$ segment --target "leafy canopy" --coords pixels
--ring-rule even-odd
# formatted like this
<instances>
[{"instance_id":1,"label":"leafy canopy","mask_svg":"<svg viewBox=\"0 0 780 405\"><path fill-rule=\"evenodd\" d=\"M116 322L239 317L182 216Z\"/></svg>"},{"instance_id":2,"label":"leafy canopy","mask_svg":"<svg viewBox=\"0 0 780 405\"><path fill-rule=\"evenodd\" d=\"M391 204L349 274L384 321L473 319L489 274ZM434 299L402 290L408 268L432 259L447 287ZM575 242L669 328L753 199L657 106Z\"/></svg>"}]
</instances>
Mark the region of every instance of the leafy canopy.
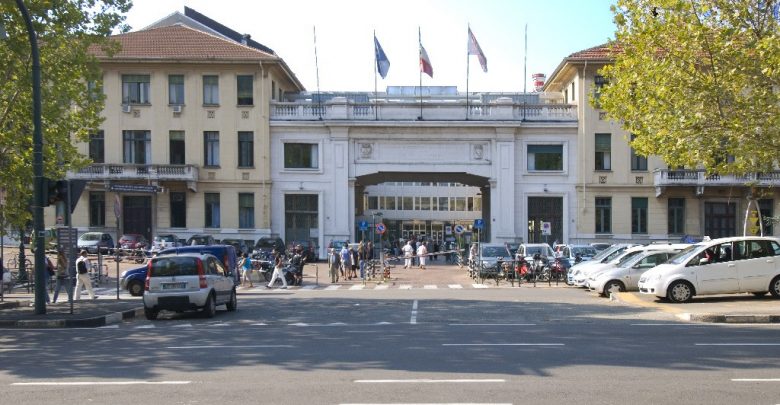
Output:
<instances>
[{"instance_id":1,"label":"leafy canopy","mask_svg":"<svg viewBox=\"0 0 780 405\"><path fill-rule=\"evenodd\" d=\"M616 39L612 46L615 62L601 70L609 82L600 92L599 103L611 119L621 121L625 129L636 137L632 144L639 154L661 156L669 166L683 166L727 174L738 174L775 170L780 154L780 24L773 16L773 9L777 1L765 0L619 0L612 9L617 27Z\"/></svg>"},{"instance_id":2,"label":"leafy canopy","mask_svg":"<svg viewBox=\"0 0 780 405\"><path fill-rule=\"evenodd\" d=\"M89 46L94 44L111 49L108 39L113 30L126 31L124 14L131 6L130 0L25 0L38 40L41 69L42 116L44 176L54 179L63 179L66 171L79 168L86 164L85 158L78 154L72 140L84 141L100 126L103 101L100 70L96 59L87 52ZM30 43L25 22L14 0L2 0L0 4L0 21L7 34L7 38L0 38L0 129L0 186L6 190L6 202L4 208L5 225L10 224L13 228L22 229L31 217L29 209L33 190L32 149L32 67Z\"/></svg>"}]
</instances>

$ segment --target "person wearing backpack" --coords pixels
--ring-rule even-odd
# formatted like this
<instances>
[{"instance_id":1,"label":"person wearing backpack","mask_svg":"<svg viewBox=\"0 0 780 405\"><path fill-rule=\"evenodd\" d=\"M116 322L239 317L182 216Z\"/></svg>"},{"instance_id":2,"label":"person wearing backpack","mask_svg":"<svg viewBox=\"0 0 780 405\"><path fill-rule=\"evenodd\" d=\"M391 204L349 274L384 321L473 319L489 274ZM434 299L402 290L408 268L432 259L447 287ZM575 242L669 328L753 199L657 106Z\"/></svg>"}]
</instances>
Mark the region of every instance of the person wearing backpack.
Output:
<instances>
[{"instance_id":1,"label":"person wearing backpack","mask_svg":"<svg viewBox=\"0 0 780 405\"><path fill-rule=\"evenodd\" d=\"M93 290L90 277L91 264L87 256L87 251L82 249L80 256L76 261L77 277L75 289L75 299L79 301L81 294L81 285L83 284L92 300L97 298Z\"/></svg>"}]
</instances>

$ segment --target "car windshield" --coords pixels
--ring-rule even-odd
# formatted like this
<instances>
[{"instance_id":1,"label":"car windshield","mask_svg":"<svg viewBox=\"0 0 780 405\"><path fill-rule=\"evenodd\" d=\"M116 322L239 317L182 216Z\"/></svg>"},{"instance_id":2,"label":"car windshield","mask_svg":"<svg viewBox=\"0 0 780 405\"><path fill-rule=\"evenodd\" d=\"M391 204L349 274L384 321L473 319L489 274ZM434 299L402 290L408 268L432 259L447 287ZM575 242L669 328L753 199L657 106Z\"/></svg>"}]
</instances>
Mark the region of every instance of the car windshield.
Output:
<instances>
[{"instance_id":1,"label":"car windshield","mask_svg":"<svg viewBox=\"0 0 780 405\"><path fill-rule=\"evenodd\" d=\"M526 255L528 256L532 256L538 253L543 256L550 256L548 247L546 250L544 246L528 246L526 250Z\"/></svg>"},{"instance_id":2,"label":"car windshield","mask_svg":"<svg viewBox=\"0 0 780 405\"><path fill-rule=\"evenodd\" d=\"M587 257L592 257L597 254L595 248L589 247L574 247L571 249L573 254L575 255L579 254L580 256Z\"/></svg>"},{"instance_id":3,"label":"car windshield","mask_svg":"<svg viewBox=\"0 0 780 405\"><path fill-rule=\"evenodd\" d=\"M688 247L684 249L668 260L667 263L676 264L680 264L688 261L691 257L696 255L704 245L700 244L696 244Z\"/></svg>"},{"instance_id":4,"label":"car windshield","mask_svg":"<svg viewBox=\"0 0 780 405\"><path fill-rule=\"evenodd\" d=\"M255 248L273 248L277 245L276 244L274 239L261 239L256 243Z\"/></svg>"},{"instance_id":5,"label":"car windshield","mask_svg":"<svg viewBox=\"0 0 780 405\"><path fill-rule=\"evenodd\" d=\"M197 267L198 259L194 257L176 256L163 256L157 258L152 264L152 268L151 275L159 277L188 276L197 276L198 272Z\"/></svg>"},{"instance_id":6,"label":"car windshield","mask_svg":"<svg viewBox=\"0 0 780 405\"><path fill-rule=\"evenodd\" d=\"M136 235L123 235L122 238L123 240L128 241L134 241L138 239L138 236Z\"/></svg>"},{"instance_id":7,"label":"car windshield","mask_svg":"<svg viewBox=\"0 0 780 405\"><path fill-rule=\"evenodd\" d=\"M100 240L102 234L98 233L84 233L80 238L80 240L85 241L95 241Z\"/></svg>"},{"instance_id":8,"label":"car windshield","mask_svg":"<svg viewBox=\"0 0 780 405\"><path fill-rule=\"evenodd\" d=\"M617 261L617 266L622 266L623 264L628 262L634 258L641 253L644 253L641 251L636 251L632 252L628 252L624 255L618 259L616 259Z\"/></svg>"},{"instance_id":9,"label":"car windshield","mask_svg":"<svg viewBox=\"0 0 780 405\"><path fill-rule=\"evenodd\" d=\"M159 235L161 236L157 236L157 240L159 241L174 242L175 240L174 236L172 235Z\"/></svg>"},{"instance_id":10,"label":"car windshield","mask_svg":"<svg viewBox=\"0 0 780 405\"><path fill-rule=\"evenodd\" d=\"M506 248L502 246L483 246L481 254L482 257L504 257L508 256Z\"/></svg>"},{"instance_id":11,"label":"car windshield","mask_svg":"<svg viewBox=\"0 0 780 405\"><path fill-rule=\"evenodd\" d=\"M191 244L201 245L205 244L208 240L208 237L204 236L198 236L196 237L192 237L190 243Z\"/></svg>"}]
</instances>

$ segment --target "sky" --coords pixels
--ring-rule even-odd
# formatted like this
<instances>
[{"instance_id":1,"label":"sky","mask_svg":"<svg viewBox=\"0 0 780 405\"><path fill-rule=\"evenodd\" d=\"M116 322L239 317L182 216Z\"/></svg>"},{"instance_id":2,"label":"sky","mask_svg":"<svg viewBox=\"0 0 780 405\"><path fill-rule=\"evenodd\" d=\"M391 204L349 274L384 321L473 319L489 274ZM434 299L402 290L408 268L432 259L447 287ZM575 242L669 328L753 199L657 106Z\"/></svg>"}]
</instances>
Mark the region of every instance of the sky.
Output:
<instances>
[{"instance_id":1,"label":"sky","mask_svg":"<svg viewBox=\"0 0 780 405\"><path fill-rule=\"evenodd\" d=\"M374 91L375 83L380 92L388 86L415 86L420 84L418 42L418 30L433 67L433 79L423 73L422 86L456 86L461 93L467 89L467 59L469 64L468 92L520 92L533 90L532 73L543 73L549 77L565 57L575 52L605 43L614 36L615 27L610 7L614 0L333 0L133 0L133 8L128 12L126 23L134 30L141 29L187 6L241 33L248 33L256 41L273 49L288 65L308 91ZM375 73L373 32L390 61L389 73L385 79ZM483 73L476 56L467 57L467 29L469 25L487 59L488 71Z\"/></svg>"}]
</instances>

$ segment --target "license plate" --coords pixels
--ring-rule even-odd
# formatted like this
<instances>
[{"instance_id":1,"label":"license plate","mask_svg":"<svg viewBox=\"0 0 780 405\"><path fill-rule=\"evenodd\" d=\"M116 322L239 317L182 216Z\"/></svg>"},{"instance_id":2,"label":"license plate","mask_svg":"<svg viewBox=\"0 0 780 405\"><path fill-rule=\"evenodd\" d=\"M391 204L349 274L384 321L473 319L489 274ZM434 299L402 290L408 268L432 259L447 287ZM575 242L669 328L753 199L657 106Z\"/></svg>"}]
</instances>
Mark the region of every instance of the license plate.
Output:
<instances>
[{"instance_id":1,"label":"license plate","mask_svg":"<svg viewBox=\"0 0 780 405\"><path fill-rule=\"evenodd\" d=\"M164 283L162 284L162 288L163 290L174 289L183 289L186 287L186 283L182 282L180 283Z\"/></svg>"}]
</instances>

